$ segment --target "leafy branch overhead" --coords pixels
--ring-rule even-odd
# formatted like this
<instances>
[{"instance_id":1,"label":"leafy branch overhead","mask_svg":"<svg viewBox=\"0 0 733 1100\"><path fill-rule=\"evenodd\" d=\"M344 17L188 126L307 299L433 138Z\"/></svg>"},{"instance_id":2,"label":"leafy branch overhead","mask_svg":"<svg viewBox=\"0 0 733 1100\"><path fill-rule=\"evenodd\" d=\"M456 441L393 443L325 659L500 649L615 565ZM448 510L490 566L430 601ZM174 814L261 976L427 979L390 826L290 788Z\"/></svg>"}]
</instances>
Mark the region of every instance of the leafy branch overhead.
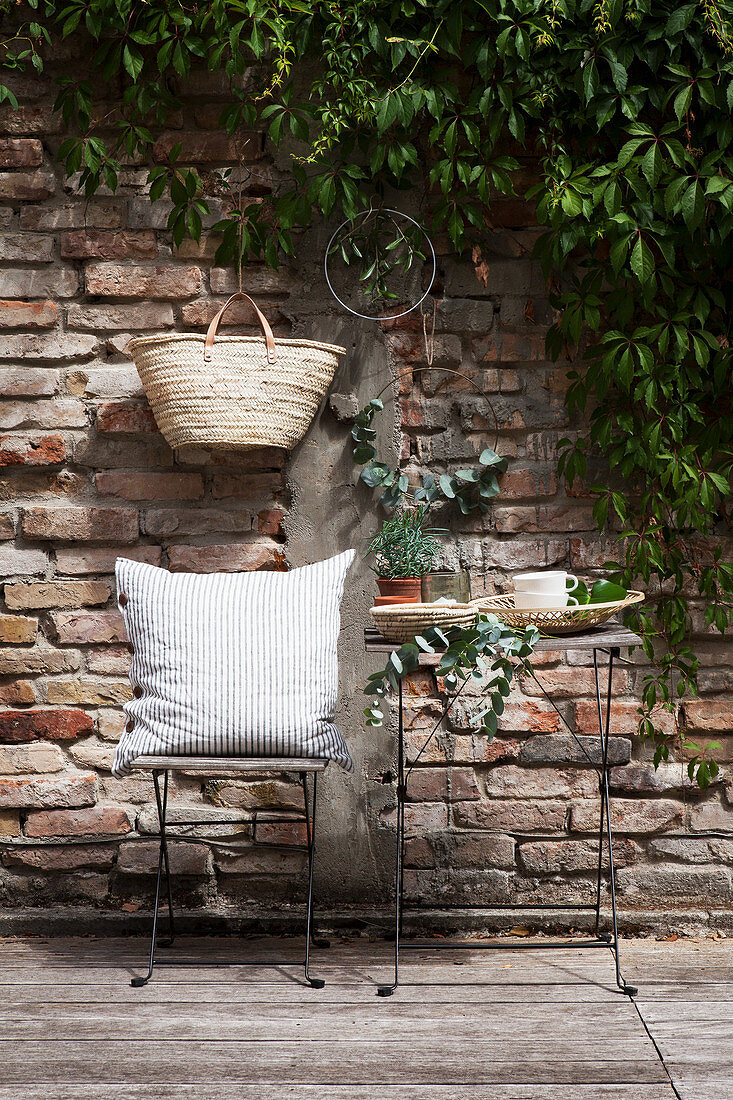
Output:
<instances>
[{"instance_id":1,"label":"leafy branch overhead","mask_svg":"<svg viewBox=\"0 0 733 1100\"><path fill-rule=\"evenodd\" d=\"M151 197L170 202L169 226L177 243L212 221L207 195L221 201L219 263L259 257L274 266L294 249L294 234L322 216L337 224L410 189L425 205L420 218L461 252L500 219L524 225L532 202L544 231L536 250L551 285L559 319L548 335L548 354L576 356L568 377L569 412L588 416L589 427L564 444L561 471L595 497L597 524L623 536L615 577L625 588L644 585L651 598L635 619L655 668L645 683L640 729L652 731L656 704L668 706L696 691L696 632L728 629L733 593L733 567L721 550L730 527L733 418L730 339L733 257L733 11L731 0L645 4L579 0L361 0L340 4L286 0L222 0L200 5L164 0L143 4L128 0L32 0L29 8L2 0L2 65L12 73L0 97L13 107L12 70L40 71L60 39L77 39L75 51L89 60L83 71L61 74L57 106L69 127L59 155L88 195L104 184L114 191L129 160L150 165ZM232 161L218 179L201 177L187 151L156 142L185 99L186 77L202 68L222 75L230 90L219 124L232 142ZM440 493L467 506L484 508L494 491L495 462L463 479L424 484L415 497ZM357 459L388 505L406 491L404 476L369 455L371 423L364 423ZM249 162L263 132L278 157L277 183L264 185ZM122 98L110 111L107 87L121 80ZM387 283L375 268L373 292L383 296ZM667 755L670 743L661 738L657 758Z\"/></svg>"}]
</instances>

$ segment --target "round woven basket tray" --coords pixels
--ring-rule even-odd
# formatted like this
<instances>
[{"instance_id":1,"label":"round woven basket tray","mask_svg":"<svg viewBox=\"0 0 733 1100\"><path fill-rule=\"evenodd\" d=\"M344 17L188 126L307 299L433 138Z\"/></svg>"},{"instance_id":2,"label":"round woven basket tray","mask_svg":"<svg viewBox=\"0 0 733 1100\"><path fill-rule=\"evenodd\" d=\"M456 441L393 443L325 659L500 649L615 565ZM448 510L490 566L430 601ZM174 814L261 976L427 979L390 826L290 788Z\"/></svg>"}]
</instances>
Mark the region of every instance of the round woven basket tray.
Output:
<instances>
[{"instance_id":1,"label":"round woven basket tray","mask_svg":"<svg viewBox=\"0 0 733 1100\"><path fill-rule=\"evenodd\" d=\"M440 605L416 603L412 604L391 605L370 608L370 613L375 627L387 641L403 643L411 640L423 631L431 627L445 627L453 625L467 625L476 619L477 609L474 605Z\"/></svg>"},{"instance_id":2,"label":"round woven basket tray","mask_svg":"<svg viewBox=\"0 0 733 1100\"><path fill-rule=\"evenodd\" d=\"M514 608L514 594L481 597L472 601L472 605L482 612L497 614L510 627L523 628L532 625L542 632L549 634L567 634L581 632L601 625L618 612L630 606L644 601L645 597L644 593L637 591L629 591L625 599L618 601L557 608Z\"/></svg>"}]
</instances>

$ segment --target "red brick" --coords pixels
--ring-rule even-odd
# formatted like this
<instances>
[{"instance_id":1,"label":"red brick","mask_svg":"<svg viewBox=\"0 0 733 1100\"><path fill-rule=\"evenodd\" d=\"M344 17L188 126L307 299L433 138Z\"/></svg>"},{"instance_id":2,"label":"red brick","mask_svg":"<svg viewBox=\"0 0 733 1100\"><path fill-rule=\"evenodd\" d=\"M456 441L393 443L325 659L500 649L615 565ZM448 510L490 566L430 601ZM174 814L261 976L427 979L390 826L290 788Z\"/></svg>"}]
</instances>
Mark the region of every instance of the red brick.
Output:
<instances>
[{"instance_id":1,"label":"red brick","mask_svg":"<svg viewBox=\"0 0 733 1100\"><path fill-rule=\"evenodd\" d=\"M482 362L533 362L546 360L544 333L517 333L500 329L491 333L485 341L481 357Z\"/></svg>"},{"instance_id":2,"label":"red brick","mask_svg":"<svg viewBox=\"0 0 733 1100\"><path fill-rule=\"evenodd\" d=\"M562 829L564 824L566 803L562 801L542 800L535 801L515 799L493 799L458 803L454 809L455 823L462 828L483 828L514 832L543 832Z\"/></svg>"},{"instance_id":3,"label":"red brick","mask_svg":"<svg viewBox=\"0 0 733 1100\"><path fill-rule=\"evenodd\" d=\"M92 717L81 710L45 709L31 709L22 711L12 710L0 711L0 743L21 743L41 739L56 741L61 740L70 740L94 730L94 723Z\"/></svg>"},{"instance_id":4,"label":"red brick","mask_svg":"<svg viewBox=\"0 0 733 1100\"><path fill-rule=\"evenodd\" d=\"M554 505L502 507L498 506L494 509L494 516L497 533L510 534L521 532L532 533L560 532L565 533L578 530L591 530L594 526L592 508L559 503Z\"/></svg>"},{"instance_id":5,"label":"red brick","mask_svg":"<svg viewBox=\"0 0 733 1100\"><path fill-rule=\"evenodd\" d=\"M685 727L690 730L713 734L720 733L728 733L733 731L733 702L724 700L704 699L686 701L683 706Z\"/></svg>"},{"instance_id":6,"label":"red brick","mask_svg":"<svg viewBox=\"0 0 733 1100\"><path fill-rule=\"evenodd\" d=\"M284 820L277 822L269 822L257 826L256 834L258 842L262 844L302 845L306 844L306 829L305 822Z\"/></svg>"},{"instance_id":7,"label":"red brick","mask_svg":"<svg viewBox=\"0 0 733 1100\"><path fill-rule=\"evenodd\" d=\"M61 398L29 402L24 400L4 401L0 407L0 429L34 428L45 430L63 428L86 428L88 422L85 408L82 402L73 398Z\"/></svg>"},{"instance_id":8,"label":"red brick","mask_svg":"<svg viewBox=\"0 0 733 1100\"><path fill-rule=\"evenodd\" d=\"M562 841L537 841L521 844L519 848L519 862L531 874L548 874L573 873L596 870L598 863L598 842L578 840L566 840ZM634 842L627 839L618 838L614 840L613 851L615 863L620 867L636 861L639 854L639 848Z\"/></svg>"},{"instance_id":9,"label":"red brick","mask_svg":"<svg viewBox=\"0 0 733 1100\"><path fill-rule=\"evenodd\" d=\"M127 230L117 231L85 229L72 231L61 234L61 258L82 259L100 259L105 260L155 257L158 251L156 236L154 230Z\"/></svg>"},{"instance_id":10,"label":"red brick","mask_svg":"<svg viewBox=\"0 0 733 1100\"><path fill-rule=\"evenodd\" d=\"M19 836L21 831L20 820L20 816L17 810L0 810L0 837Z\"/></svg>"},{"instance_id":11,"label":"red brick","mask_svg":"<svg viewBox=\"0 0 733 1100\"><path fill-rule=\"evenodd\" d=\"M74 671L78 668L80 663L78 655L73 652L64 652L49 648L41 648L36 646L32 648L0 649L0 675L15 676L22 676L38 674L54 674Z\"/></svg>"},{"instance_id":12,"label":"red brick","mask_svg":"<svg viewBox=\"0 0 733 1100\"><path fill-rule=\"evenodd\" d=\"M24 834L30 837L39 837L113 836L126 834L131 831L132 825L126 812L118 806L106 805L97 805L92 807L72 810L49 810L29 813L25 823Z\"/></svg>"},{"instance_id":13,"label":"red brick","mask_svg":"<svg viewBox=\"0 0 733 1100\"><path fill-rule=\"evenodd\" d=\"M57 640L62 644L115 643L128 641L122 615L116 611L60 611L51 614Z\"/></svg>"},{"instance_id":14,"label":"red brick","mask_svg":"<svg viewBox=\"0 0 733 1100\"><path fill-rule=\"evenodd\" d=\"M56 183L55 178L52 173L41 170L32 172L0 172L0 199L12 201L38 201L48 198L54 194ZM53 244L51 240L50 244L52 249Z\"/></svg>"},{"instance_id":15,"label":"red brick","mask_svg":"<svg viewBox=\"0 0 733 1100\"><path fill-rule=\"evenodd\" d=\"M97 605L106 603L111 595L110 585L101 581L80 581L25 582L5 585L5 598L7 606L14 609L33 608L76 608L86 605Z\"/></svg>"},{"instance_id":16,"label":"red brick","mask_svg":"<svg viewBox=\"0 0 733 1100\"><path fill-rule=\"evenodd\" d=\"M226 572L235 572L261 569L271 567L275 560L275 554L280 550L279 545L264 541L223 545L211 545L199 547L185 545L169 546L168 551L169 563L171 571L185 571L205 573L221 571Z\"/></svg>"},{"instance_id":17,"label":"red brick","mask_svg":"<svg viewBox=\"0 0 733 1100\"><path fill-rule=\"evenodd\" d=\"M32 367L10 367L0 369L0 394L16 397L27 396L50 396L57 392L59 381L59 373L55 370L40 369Z\"/></svg>"},{"instance_id":18,"label":"red brick","mask_svg":"<svg viewBox=\"0 0 733 1100\"><path fill-rule=\"evenodd\" d=\"M185 326L207 327L224 303L224 300L199 299L184 304L181 309L181 318ZM247 326L250 332L260 334L259 326L248 303L239 301L233 304L227 311L220 322L221 326ZM277 307L271 303L258 299L258 305L269 321L271 327L281 326L288 320Z\"/></svg>"},{"instance_id":19,"label":"red brick","mask_svg":"<svg viewBox=\"0 0 733 1100\"><path fill-rule=\"evenodd\" d=\"M110 402L99 406L96 418L96 428L98 432L113 434L133 434L157 432L158 428L150 406L139 402L127 401L125 402Z\"/></svg>"},{"instance_id":20,"label":"red brick","mask_svg":"<svg viewBox=\"0 0 733 1100\"><path fill-rule=\"evenodd\" d=\"M611 702L610 733L613 735L632 736L638 732L639 708L637 702ZM576 733L598 734L598 717L596 702L577 700L574 704ZM668 735L675 732L674 716L661 706L656 706L651 714L656 726Z\"/></svg>"},{"instance_id":21,"label":"red brick","mask_svg":"<svg viewBox=\"0 0 733 1100\"><path fill-rule=\"evenodd\" d=\"M19 233L0 235L0 260L30 263L52 263L55 259L53 238L38 234ZM16 179L16 173L6 174L0 173L0 198L22 198L23 196L7 195L8 188L5 181L9 179ZM16 185L21 189L20 180Z\"/></svg>"},{"instance_id":22,"label":"red brick","mask_svg":"<svg viewBox=\"0 0 733 1100\"><path fill-rule=\"evenodd\" d=\"M55 808L91 805L96 801L96 782L94 774L84 774L72 775L65 774L57 776L40 776L0 777L0 808Z\"/></svg>"},{"instance_id":23,"label":"red brick","mask_svg":"<svg viewBox=\"0 0 733 1100\"><path fill-rule=\"evenodd\" d=\"M230 164L242 158L246 161L258 159L262 156L263 139L261 134L253 133L229 137L225 131L219 130L211 132L174 132L162 134L155 143L153 153L156 162L166 162L172 149L178 144L182 146L179 163L213 163Z\"/></svg>"},{"instance_id":24,"label":"red brick","mask_svg":"<svg viewBox=\"0 0 733 1100\"><path fill-rule=\"evenodd\" d=\"M544 767L519 767L512 763L492 768L486 776L485 785L486 792L490 797L509 798L552 798L576 796L589 796L598 791L598 780L595 772L576 768L563 769Z\"/></svg>"},{"instance_id":25,"label":"red brick","mask_svg":"<svg viewBox=\"0 0 733 1100\"><path fill-rule=\"evenodd\" d=\"M621 833L632 834L643 834L665 830L681 825L683 814L683 806L679 803L664 799L645 799L615 798L611 800L610 813L613 829ZM571 805L571 829L576 832L592 832L598 829L600 802L596 799L587 799Z\"/></svg>"},{"instance_id":26,"label":"red brick","mask_svg":"<svg viewBox=\"0 0 733 1100\"><path fill-rule=\"evenodd\" d=\"M55 465L63 462L66 457L64 438L60 435L50 435L37 437L17 436L5 436L0 438L0 467L7 466L38 466Z\"/></svg>"},{"instance_id":27,"label":"red brick","mask_svg":"<svg viewBox=\"0 0 733 1100\"><path fill-rule=\"evenodd\" d=\"M212 483L212 495L214 499L222 499L236 496L239 504L277 496L283 491L283 478L280 472L268 472L258 473L218 473L213 476Z\"/></svg>"},{"instance_id":28,"label":"red brick","mask_svg":"<svg viewBox=\"0 0 733 1100\"><path fill-rule=\"evenodd\" d=\"M500 729L505 730L533 732L554 732L560 729L560 718L556 711L548 705L544 705L528 700L520 704L506 704L502 715L499 719Z\"/></svg>"},{"instance_id":29,"label":"red brick","mask_svg":"<svg viewBox=\"0 0 733 1100\"><path fill-rule=\"evenodd\" d=\"M36 697L33 686L30 682L17 679L11 682L0 685L0 704L11 707L36 703Z\"/></svg>"},{"instance_id":30,"label":"red brick","mask_svg":"<svg viewBox=\"0 0 733 1100\"><path fill-rule=\"evenodd\" d=\"M92 542L133 543L138 538L138 516L135 510L119 508L90 508L78 506L74 508L52 508L34 507L24 509L22 515L22 533L28 539Z\"/></svg>"},{"instance_id":31,"label":"red brick","mask_svg":"<svg viewBox=\"0 0 733 1100\"><path fill-rule=\"evenodd\" d=\"M50 703L93 706L124 703L132 698L132 688L128 682L94 680L77 678L73 680L52 680L47 685L47 698Z\"/></svg>"},{"instance_id":32,"label":"red brick","mask_svg":"<svg viewBox=\"0 0 733 1100\"><path fill-rule=\"evenodd\" d=\"M82 549L57 549L56 553L57 569L59 573L77 575L97 573L114 573L116 560L120 552L113 548L90 547ZM123 555L134 560L154 565L160 565L162 552L159 546L137 546L125 548Z\"/></svg>"},{"instance_id":33,"label":"red brick","mask_svg":"<svg viewBox=\"0 0 733 1100\"><path fill-rule=\"evenodd\" d=\"M0 109L0 131L9 135L40 134L45 135L58 133L62 126L63 122L60 112L54 112L52 100L47 100L43 102L22 103L16 108L6 102Z\"/></svg>"},{"instance_id":34,"label":"red brick","mask_svg":"<svg viewBox=\"0 0 733 1100\"><path fill-rule=\"evenodd\" d=\"M56 231L71 229L106 228L118 228L121 224L125 206L117 200L99 201L74 202L56 207L43 206L39 207L29 206L20 210L20 227L25 230Z\"/></svg>"},{"instance_id":35,"label":"red brick","mask_svg":"<svg viewBox=\"0 0 733 1100\"><path fill-rule=\"evenodd\" d=\"M491 741L484 735L476 734L474 735L459 735L455 737L453 760L457 763L478 763L491 764L499 762L515 761L519 758L520 746L520 741L496 737Z\"/></svg>"},{"instance_id":36,"label":"red brick","mask_svg":"<svg viewBox=\"0 0 733 1100\"><path fill-rule=\"evenodd\" d=\"M279 509L266 509L258 512L257 522L258 530L261 534L265 534L280 537L284 535L283 526L285 517L283 512Z\"/></svg>"},{"instance_id":37,"label":"red brick","mask_svg":"<svg viewBox=\"0 0 733 1100\"><path fill-rule=\"evenodd\" d=\"M168 845L169 851L170 870L172 875L185 875L202 876L208 873L210 865L210 852L207 845L188 842L178 844L175 840ZM123 874L153 874L157 871L159 846L157 841L145 841L136 843L126 842L120 848L116 870Z\"/></svg>"},{"instance_id":38,"label":"red brick","mask_svg":"<svg viewBox=\"0 0 733 1100\"><path fill-rule=\"evenodd\" d=\"M541 687L529 676L521 677L522 691L529 695L542 695L542 687L551 695L571 696L595 694L595 677L592 669L564 666L553 669L542 669L538 676ZM625 670L615 669L613 673L612 685L614 694L623 694L628 688L628 675ZM607 683L607 678L602 674L601 683Z\"/></svg>"},{"instance_id":39,"label":"red brick","mask_svg":"<svg viewBox=\"0 0 733 1100\"><path fill-rule=\"evenodd\" d=\"M0 644L31 644L35 641L38 631L38 620L21 616L0 614Z\"/></svg>"},{"instance_id":40,"label":"red brick","mask_svg":"<svg viewBox=\"0 0 733 1100\"><path fill-rule=\"evenodd\" d=\"M2 138L0 142L0 168L33 168L41 165L43 158L43 147L41 141L35 139L11 138Z\"/></svg>"},{"instance_id":41,"label":"red brick","mask_svg":"<svg viewBox=\"0 0 733 1100\"><path fill-rule=\"evenodd\" d=\"M170 303L156 302L138 302L132 303L95 305L73 304L67 308L67 325L69 329L89 330L96 333L105 330L122 330L125 334L124 341L125 347L129 341L128 336L129 331L162 329L171 327L174 323L174 316Z\"/></svg>"},{"instance_id":42,"label":"red brick","mask_svg":"<svg viewBox=\"0 0 733 1100\"><path fill-rule=\"evenodd\" d=\"M19 745L8 745L0 746L0 774L7 775L30 773L54 773L62 770L66 763L64 755L56 745L38 741Z\"/></svg>"},{"instance_id":43,"label":"red brick","mask_svg":"<svg viewBox=\"0 0 733 1100\"><path fill-rule=\"evenodd\" d=\"M15 328L44 328L51 327L57 323L58 312L54 303L50 301L29 302L3 299L0 303L0 329Z\"/></svg>"},{"instance_id":44,"label":"red brick","mask_svg":"<svg viewBox=\"0 0 733 1100\"><path fill-rule=\"evenodd\" d=\"M89 651L85 654L87 670L92 673L98 673L103 675L124 676L129 676L131 656L127 646L105 645L102 649Z\"/></svg>"},{"instance_id":45,"label":"red brick","mask_svg":"<svg viewBox=\"0 0 733 1100\"><path fill-rule=\"evenodd\" d=\"M203 479L200 473L152 473L140 471L125 471L112 470L99 472L95 476L95 485L99 494L120 497L129 500L197 500L203 498L204 488Z\"/></svg>"},{"instance_id":46,"label":"red brick","mask_svg":"<svg viewBox=\"0 0 733 1100\"><path fill-rule=\"evenodd\" d=\"M250 510L203 508L152 508L146 511L143 523L145 533L156 537L174 535L178 536L207 535L216 532L222 532L242 534L249 533L253 530L254 518Z\"/></svg>"},{"instance_id":47,"label":"red brick","mask_svg":"<svg viewBox=\"0 0 733 1100\"><path fill-rule=\"evenodd\" d=\"M20 866L43 871L74 871L82 869L107 870L113 866L116 852L115 845L104 845L94 844L85 846L77 845L62 847L44 845L38 848L24 847L7 848L3 856L3 863L7 866Z\"/></svg>"},{"instance_id":48,"label":"red brick","mask_svg":"<svg viewBox=\"0 0 733 1100\"><path fill-rule=\"evenodd\" d=\"M192 297L198 294L201 288L201 271L195 266L154 266L142 267L117 265L112 263L99 263L86 266L85 275L86 294L124 298L175 299Z\"/></svg>"},{"instance_id":49,"label":"red brick","mask_svg":"<svg viewBox=\"0 0 733 1100\"><path fill-rule=\"evenodd\" d=\"M499 480L501 498L506 499L516 499L552 496L557 490L557 480L553 470L511 468Z\"/></svg>"}]
</instances>

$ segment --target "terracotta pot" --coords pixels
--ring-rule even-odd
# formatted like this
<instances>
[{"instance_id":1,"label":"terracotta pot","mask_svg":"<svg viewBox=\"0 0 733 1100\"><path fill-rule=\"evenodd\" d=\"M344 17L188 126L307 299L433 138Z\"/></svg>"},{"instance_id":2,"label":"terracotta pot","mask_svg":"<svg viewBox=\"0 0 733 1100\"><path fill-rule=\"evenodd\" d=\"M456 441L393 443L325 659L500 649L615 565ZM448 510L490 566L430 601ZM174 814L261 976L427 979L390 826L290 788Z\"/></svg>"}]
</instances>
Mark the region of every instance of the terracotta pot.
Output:
<instances>
[{"instance_id":1,"label":"terracotta pot","mask_svg":"<svg viewBox=\"0 0 733 1100\"><path fill-rule=\"evenodd\" d=\"M375 598L375 606L408 603L419 603L421 599L421 578L377 578L377 584L381 595Z\"/></svg>"}]
</instances>

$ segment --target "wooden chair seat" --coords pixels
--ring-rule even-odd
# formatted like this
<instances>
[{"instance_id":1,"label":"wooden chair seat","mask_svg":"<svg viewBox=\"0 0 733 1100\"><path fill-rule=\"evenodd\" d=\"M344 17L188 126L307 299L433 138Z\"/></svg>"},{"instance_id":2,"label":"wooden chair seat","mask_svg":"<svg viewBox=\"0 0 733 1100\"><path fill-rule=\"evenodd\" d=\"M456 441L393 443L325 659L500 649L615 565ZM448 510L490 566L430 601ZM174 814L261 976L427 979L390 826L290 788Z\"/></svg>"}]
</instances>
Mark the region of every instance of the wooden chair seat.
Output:
<instances>
[{"instance_id":1,"label":"wooden chair seat","mask_svg":"<svg viewBox=\"0 0 733 1100\"><path fill-rule=\"evenodd\" d=\"M287 771L316 773L324 772L330 761L323 759L276 757L254 758L169 755L141 755L130 764L131 770L184 771L208 775L224 772L233 772L244 774Z\"/></svg>"}]
</instances>

